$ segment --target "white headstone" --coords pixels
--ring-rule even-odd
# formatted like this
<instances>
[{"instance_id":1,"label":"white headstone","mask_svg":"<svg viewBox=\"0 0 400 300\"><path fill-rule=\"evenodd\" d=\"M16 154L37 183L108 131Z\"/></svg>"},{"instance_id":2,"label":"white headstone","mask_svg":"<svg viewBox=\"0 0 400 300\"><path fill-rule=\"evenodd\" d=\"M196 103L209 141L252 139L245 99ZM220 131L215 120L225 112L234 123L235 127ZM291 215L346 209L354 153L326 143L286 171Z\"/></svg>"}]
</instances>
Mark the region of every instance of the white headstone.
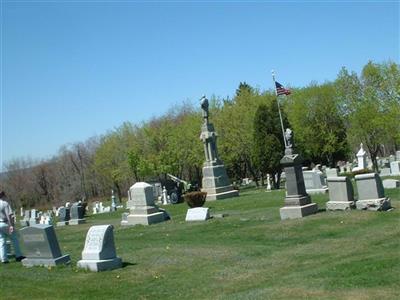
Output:
<instances>
[{"instance_id":1,"label":"white headstone","mask_svg":"<svg viewBox=\"0 0 400 300\"><path fill-rule=\"evenodd\" d=\"M386 179L382 181L383 185L383 187L387 189L398 188L400 187L400 182L399 180L391 179Z\"/></svg>"},{"instance_id":2,"label":"white headstone","mask_svg":"<svg viewBox=\"0 0 400 300\"><path fill-rule=\"evenodd\" d=\"M84 249L82 253L82 260L78 261L77 266L80 268L88 269L95 272L114 269L122 267L122 260L116 256L116 252L114 243L113 226L111 225L99 225L95 226L91 226L87 234Z\"/></svg>"},{"instance_id":3,"label":"white headstone","mask_svg":"<svg viewBox=\"0 0 400 300\"><path fill-rule=\"evenodd\" d=\"M390 163L391 175L400 175L400 161L393 161L391 162Z\"/></svg>"},{"instance_id":4,"label":"white headstone","mask_svg":"<svg viewBox=\"0 0 400 300\"><path fill-rule=\"evenodd\" d=\"M210 218L209 212L209 208L203 207L194 207L196 208L192 208L188 209L186 216L186 221L204 221Z\"/></svg>"}]
</instances>

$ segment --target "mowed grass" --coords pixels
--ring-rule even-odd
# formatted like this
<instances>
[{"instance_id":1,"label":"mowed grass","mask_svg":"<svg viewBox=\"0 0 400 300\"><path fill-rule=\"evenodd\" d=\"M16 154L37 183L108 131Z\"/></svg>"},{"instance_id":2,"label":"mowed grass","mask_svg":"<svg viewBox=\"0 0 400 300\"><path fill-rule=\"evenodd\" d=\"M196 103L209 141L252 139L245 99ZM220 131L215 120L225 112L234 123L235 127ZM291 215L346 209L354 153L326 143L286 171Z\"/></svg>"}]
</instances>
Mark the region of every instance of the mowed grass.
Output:
<instances>
[{"instance_id":1,"label":"mowed grass","mask_svg":"<svg viewBox=\"0 0 400 300\"><path fill-rule=\"evenodd\" d=\"M241 193L241 197L206 203L213 214L227 214L225 218L214 218L205 222L188 223L184 221L187 208L186 204L164 206L173 220L149 226L121 227L120 223L122 211L87 217L87 224L55 228L63 254L69 253L72 259L72 265L48 269L43 267L27 268L16 262L0 266L0 298L5 299L254 299L400 299L400 190L386 190L386 195L392 199L394 210L386 212L353 211L345 212L324 212L327 195L312 196L313 202L318 202L320 213L302 219L281 221L279 215L279 208L283 206L284 191L271 191L252 189ZM94 273L76 268L76 263L80 258L88 228L97 224L113 224L117 253L123 260L125 267L112 271Z\"/></svg>"}]
</instances>

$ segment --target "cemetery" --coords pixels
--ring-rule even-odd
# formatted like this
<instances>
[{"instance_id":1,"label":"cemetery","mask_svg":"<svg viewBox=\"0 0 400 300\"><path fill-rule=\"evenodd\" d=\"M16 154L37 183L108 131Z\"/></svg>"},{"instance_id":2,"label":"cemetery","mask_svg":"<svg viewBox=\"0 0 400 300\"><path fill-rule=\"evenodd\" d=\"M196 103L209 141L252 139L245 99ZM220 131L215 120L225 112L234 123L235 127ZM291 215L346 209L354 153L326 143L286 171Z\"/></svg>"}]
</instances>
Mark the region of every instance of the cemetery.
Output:
<instances>
[{"instance_id":1,"label":"cemetery","mask_svg":"<svg viewBox=\"0 0 400 300\"><path fill-rule=\"evenodd\" d=\"M20 209L19 230L24 257L19 265L14 264L0 270L6 298L13 299L12 283L23 272L29 275L19 282L18 297L25 298L39 297L32 290L54 289L63 285L63 293L53 298L61 299L82 298L142 299L215 298L290 298L303 299L316 298L339 299L355 297L361 299L376 298L393 299L397 292L396 275L399 271L399 241L400 193L397 155L390 159L390 172L381 174L372 171L362 144L356 155L358 161L354 164L349 162L330 168L317 164L310 170L304 166L304 159L295 146L293 131L289 128L283 131L284 149L280 163L283 172L278 185L282 189L272 188L270 173L265 186L251 185L252 181L246 177L239 190L232 185L217 150L217 133L208 119L208 101L204 96L201 100L203 115L200 138L204 147L202 190L193 189L189 183L171 174L166 175L177 184L169 193L161 182L136 181L127 191L127 198L117 198L113 189L110 198L88 204L82 201L68 202L54 210ZM7 250L12 258L12 243L8 243ZM381 167L388 165L382 160Z\"/></svg>"},{"instance_id":2,"label":"cemetery","mask_svg":"<svg viewBox=\"0 0 400 300\"><path fill-rule=\"evenodd\" d=\"M333 1L329 4L322 1L195 1L74 1L23 1L1 2L1 61L1 101L0 202L0 300L39 299L191 299L304 299L391 300L400 298L400 68L398 56L398 34L399 4L395 1Z\"/></svg>"}]
</instances>

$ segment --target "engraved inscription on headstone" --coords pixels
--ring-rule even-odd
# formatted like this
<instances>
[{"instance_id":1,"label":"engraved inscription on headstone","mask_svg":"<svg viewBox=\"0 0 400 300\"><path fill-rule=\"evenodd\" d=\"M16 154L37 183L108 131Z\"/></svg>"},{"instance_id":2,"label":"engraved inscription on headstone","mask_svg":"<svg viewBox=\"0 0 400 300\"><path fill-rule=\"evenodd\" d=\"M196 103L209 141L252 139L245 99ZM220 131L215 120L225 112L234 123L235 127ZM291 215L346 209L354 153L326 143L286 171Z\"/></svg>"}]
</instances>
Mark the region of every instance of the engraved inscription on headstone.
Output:
<instances>
[{"instance_id":1,"label":"engraved inscription on headstone","mask_svg":"<svg viewBox=\"0 0 400 300\"><path fill-rule=\"evenodd\" d=\"M89 230L87 234L84 249L82 253L82 260L78 261L77 266L81 268L88 269L95 272L107 270L111 270L122 266L122 260L118 257L116 257L115 244L114 246L113 225L99 225L97 226L92 226Z\"/></svg>"},{"instance_id":2,"label":"engraved inscription on headstone","mask_svg":"<svg viewBox=\"0 0 400 300\"><path fill-rule=\"evenodd\" d=\"M70 259L69 255L62 255L53 226L51 225L35 225L33 226L27 227L20 229L20 234L23 242L25 259L22 260L22 264L29 267L37 265L52 266L69 263Z\"/></svg>"}]
</instances>

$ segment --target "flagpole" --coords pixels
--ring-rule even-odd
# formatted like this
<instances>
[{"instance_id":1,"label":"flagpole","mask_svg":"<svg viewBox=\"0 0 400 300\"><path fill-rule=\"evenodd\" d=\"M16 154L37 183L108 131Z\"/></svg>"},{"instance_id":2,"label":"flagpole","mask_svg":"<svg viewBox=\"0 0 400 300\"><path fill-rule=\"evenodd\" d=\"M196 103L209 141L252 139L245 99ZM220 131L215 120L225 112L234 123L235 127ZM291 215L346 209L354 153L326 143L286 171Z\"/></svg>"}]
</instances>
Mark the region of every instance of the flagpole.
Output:
<instances>
[{"instance_id":1,"label":"flagpole","mask_svg":"<svg viewBox=\"0 0 400 300\"><path fill-rule=\"evenodd\" d=\"M279 96L277 92L276 86L275 75L274 71L273 70L271 71L274 84L274 86L276 97L278 108L278 109L280 120L282 132L285 148L287 147L286 138L285 139L284 127L281 112L279 102Z\"/></svg>"}]
</instances>

